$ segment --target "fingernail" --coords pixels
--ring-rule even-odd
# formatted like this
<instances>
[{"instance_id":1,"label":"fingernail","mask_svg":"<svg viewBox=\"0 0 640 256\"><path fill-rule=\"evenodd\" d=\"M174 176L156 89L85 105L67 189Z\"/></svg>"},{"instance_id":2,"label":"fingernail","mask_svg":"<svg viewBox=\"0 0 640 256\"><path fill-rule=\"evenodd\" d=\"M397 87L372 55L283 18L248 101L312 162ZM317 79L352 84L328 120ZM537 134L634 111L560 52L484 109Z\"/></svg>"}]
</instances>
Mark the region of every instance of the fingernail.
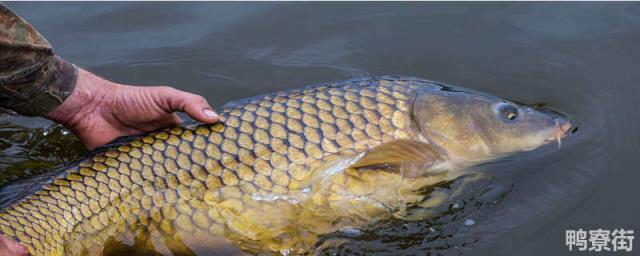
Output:
<instances>
[{"instance_id":1,"label":"fingernail","mask_svg":"<svg viewBox=\"0 0 640 256\"><path fill-rule=\"evenodd\" d=\"M208 108L206 108L202 110L203 114L209 118L214 118L218 116L217 113L216 113L212 110Z\"/></svg>"}]
</instances>

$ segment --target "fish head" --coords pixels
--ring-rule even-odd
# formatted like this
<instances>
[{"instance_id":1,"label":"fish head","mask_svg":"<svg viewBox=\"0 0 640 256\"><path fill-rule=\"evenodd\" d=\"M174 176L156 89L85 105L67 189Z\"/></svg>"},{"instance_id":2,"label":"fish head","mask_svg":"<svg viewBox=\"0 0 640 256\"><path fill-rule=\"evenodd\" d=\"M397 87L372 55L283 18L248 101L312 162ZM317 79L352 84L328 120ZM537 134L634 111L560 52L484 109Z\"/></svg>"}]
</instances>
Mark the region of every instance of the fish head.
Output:
<instances>
[{"instance_id":1,"label":"fish head","mask_svg":"<svg viewBox=\"0 0 640 256\"><path fill-rule=\"evenodd\" d=\"M560 145L560 140L567 135L572 126L568 118L557 112L549 110L543 110L519 104L497 97L473 91L447 89L432 91L424 91L418 94L413 111L414 119L422 135L452 162L464 165L474 165L520 152L532 150L549 143L556 142Z\"/></svg>"}]
</instances>

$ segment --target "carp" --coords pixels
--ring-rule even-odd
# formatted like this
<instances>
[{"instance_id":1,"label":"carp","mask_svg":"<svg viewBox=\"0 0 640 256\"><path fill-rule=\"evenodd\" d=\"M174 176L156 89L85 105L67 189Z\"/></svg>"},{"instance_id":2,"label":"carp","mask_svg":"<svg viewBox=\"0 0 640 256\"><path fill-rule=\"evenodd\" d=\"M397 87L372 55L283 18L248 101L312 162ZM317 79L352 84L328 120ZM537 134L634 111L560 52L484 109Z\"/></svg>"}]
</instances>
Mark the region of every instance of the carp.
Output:
<instances>
[{"instance_id":1,"label":"carp","mask_svg":"<svg viewBox=\"0 0 640 256\"><path fill-rule=\"evenodd\" d=\"M427 208L442 202L442 198L425 197L414 191L461 176L475 165L520 152L532 150L563 138L572 126L567 118L555 112L536 109L486 94L413 77L384 76L321 84L230 102L221 108L221 122L217 124L187 124L117 141L94 152L84 159L63 166L44 175L16 182L3 188L2 196L18 193L5 202L0 214L0 232L19 240L34 255L95 255L108 250L109 241L133 241L137 247L149 247L162 253L192 254L218 244L213 237L223 237L245 251L252 253L270 252L303 253L313 247L319 236L347 227L358 227L389 218L421 219L423 215L411 216L406 205L417 205Z\"/></svg>"}]
</instances>

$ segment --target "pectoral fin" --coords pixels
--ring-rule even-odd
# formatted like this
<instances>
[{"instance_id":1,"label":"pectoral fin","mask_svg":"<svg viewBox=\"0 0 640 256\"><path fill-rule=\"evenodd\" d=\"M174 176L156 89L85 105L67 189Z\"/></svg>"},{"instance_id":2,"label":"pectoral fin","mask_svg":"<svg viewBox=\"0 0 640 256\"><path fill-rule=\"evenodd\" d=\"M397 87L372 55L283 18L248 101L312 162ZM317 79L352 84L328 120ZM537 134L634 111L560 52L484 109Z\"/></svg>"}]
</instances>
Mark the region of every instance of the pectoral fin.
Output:
<instances>
[{"instance_id":1,"label":"pectoral fin","mask_svg":"<svg viewBox=\"0 0 640 256\"><path fill-rule=\"evenodd\" d=\"M351 165L350 168L359 169L385 169L389 171L401 173L406 177L416 177L420 175L438 161L442 159L436 150L430 145L426 143L412 140L406 140L398 140L381 145L367 152Z\"/></svg>"},{"instance_id":2,"label":"pectoral fin","mask_svg":"<svg viewBox=\"0 0 640 256\"><path fill-rule=\"evenodd\" d=\"M442 159L436 150L429 144L417 141L403 139L383 144L365 152L355 155L337 155L313 167L311 173L304 184L309 185L320 184L313 189L318 189L326 186L326 180L346 170L364 171L369 170L381 170L399 174L404 177L413 178L421 176L432 169L432 167Z\"/></svg>"}]
</instances>

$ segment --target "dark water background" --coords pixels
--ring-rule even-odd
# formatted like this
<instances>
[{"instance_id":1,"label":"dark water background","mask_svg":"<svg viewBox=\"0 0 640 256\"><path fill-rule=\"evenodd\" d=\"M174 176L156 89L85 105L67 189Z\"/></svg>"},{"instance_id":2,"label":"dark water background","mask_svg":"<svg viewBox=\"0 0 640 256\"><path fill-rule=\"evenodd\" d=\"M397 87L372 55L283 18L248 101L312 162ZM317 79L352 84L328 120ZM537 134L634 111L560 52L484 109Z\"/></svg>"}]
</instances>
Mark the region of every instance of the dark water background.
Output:
<instances>
[{"instance_id":1,"label":"dark water background","mask_svg":"<svg viewBox=\"0 0 640 256\"><path fill-rule=\"evenodd\" d=\"M507 163L493 165L489 169L494 178L487 186L489 199L466 204L473 209L450 214L440 219L417 223L385 222L376 229L357 236L336 235L337 245L326 250L347 253L410 254L423 255L427 252L447 254L486 255L563 255L568 253L564 234L567 229L633 229L640 234L640 158L637 145L640 141L640 121L638 107L640 100L640 4L632 3L236 3L25 3L8 2L9 6L36 26L54 46L57 54L104 77L121 83L147 85L170 85L203 95L213 104L219 106L231 100L304 85L370 75L410 75L467 87L523 102L545 103L570 115L580 126L579 132L564 141L560 151L550 146ZM78 156L83 151L74 138L46 120L1 115L0 121L0 182L20 170L46 168ZM637 238L634 253L640 249L640 242ZM463 225L466 220L473 220L475 225Z\"/></svg>"}]
</instances>

